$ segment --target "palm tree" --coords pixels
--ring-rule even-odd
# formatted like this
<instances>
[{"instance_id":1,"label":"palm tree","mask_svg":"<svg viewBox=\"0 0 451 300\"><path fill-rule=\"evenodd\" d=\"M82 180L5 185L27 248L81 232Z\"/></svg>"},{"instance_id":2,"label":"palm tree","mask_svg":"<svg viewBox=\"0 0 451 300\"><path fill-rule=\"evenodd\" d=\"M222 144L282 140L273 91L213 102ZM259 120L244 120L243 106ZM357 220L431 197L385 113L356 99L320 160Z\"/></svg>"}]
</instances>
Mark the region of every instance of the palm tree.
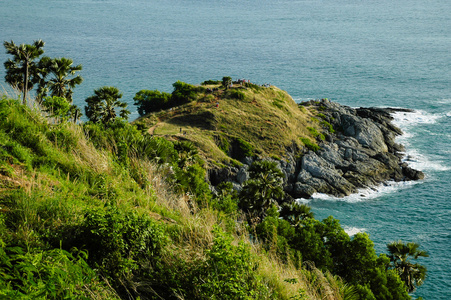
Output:
<instances>
[{"instance_id":1,"label":"palm tree","mask_svg":"<svg viewBox=\"0 0 451 300\"><path fill-rule=\"evenodd\" d=\"M284 219L290 222L291 225L295 226L299 224L304 220L308 218L314 218L314 214L309 206L305 204L299 204L294 200L291 202L287 203L283 203L281 206L280 216Z\"/></svg>"},{"instance_id":2,"label":"palm tree","mask_svg":"<svg viewBox=\"0 0 451 300\"><path fill-rule=\"evenodd\" d=\"M420 257L428 257L427 251L419 250L420 245L416 243L412 242L405 244L401 241L395 241L387 245L388 250L390 254L388 256L390 259L392 264L392 268L397 271L398 274L402 280L405 284L409 293L414 291L416 287L422 285L426 276L427 268L417 263L412 263L409 258L417 259Z\"/></svg>"},{"instance_id":3,"label":"palm tree","mask_svg":"<svg viewBox=\"0 0 451 300\"><path fill-rule=\"evenodd\" d=\"M122 97L122 93L115 87L111 87L105 86L94 91L94 95L86 99L87 106L85 106L85 112L90 121L95 123L99 123L107 124L115 120L117 116L116 108L122 108L119 113L121 118L127 119L130 112L126 110L127 104L118 100Z\"/></svg>"},{"instance_id":4,"label":"palm tree","mask_svg":"<svg viewBox=\"0 0 451 300\"><path fill-rule=\"evenodd\" d=\"M43 47L45 43L41 40L36 40L32 45L26 44L21 44L17 46L13 41L9 42L5 41L4 45L7 54L13 55L13 59L8 59L4 64L6 71L5 81L11 85L14 88L21 90L23 97L23 104L26 104L27 93L32 89L34 84L37 83L38 74L37 64L35 60L44 53Z\"/></svg>"},{"instance_id":5,"label":"palm tree","mask_svg":"<svg viewBox=\"0 0 451 300\"><path fill-rule=\"evenodd\" d=\"M283 173L278 167L276 163L269 161L256 161L249 168L250 179L246 181L243 185L242 191L240 193L240 205L242 209L256 215L258 217L263 217L267 209L284 197L284 192L282 187L283 183Z\"/></svg>"},{"instance_id":6,"label":"palm tree","mask_svg":"<svg viewBox=\"0 0 451 300\"><path fill-rule=\"evenodd\" d=\"M67 99L72 104L72 100L73 88L83 82L83 78L79 75L72 78L67 77L74 75L78 71L82 71L82 65L73 66L73 60L66 58L58 58L52 59L45 57L41 61L41 66L43 77L49 76L53 77L48 80L42 80L39 87L43 89L47 88L47 90L43 90L43 92L50 91L52 97L53 96L62 97Z\"/></svg>"}]
</instances>

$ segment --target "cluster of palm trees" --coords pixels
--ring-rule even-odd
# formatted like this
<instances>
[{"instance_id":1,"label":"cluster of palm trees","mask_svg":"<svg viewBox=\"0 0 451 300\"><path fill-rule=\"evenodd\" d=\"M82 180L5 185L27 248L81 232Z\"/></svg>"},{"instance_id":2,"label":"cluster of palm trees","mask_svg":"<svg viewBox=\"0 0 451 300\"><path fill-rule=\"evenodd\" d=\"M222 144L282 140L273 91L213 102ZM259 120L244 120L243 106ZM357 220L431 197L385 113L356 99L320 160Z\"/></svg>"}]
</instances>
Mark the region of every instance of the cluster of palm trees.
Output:
<instances>
[{"instance_id":1,"label":"cluster of palm trees","mask_svg":"<svg viewBox=\"0 0 451 300\"><path fill-rule=\"evenodd\" d=\"M73 66L73 59L63 58L51 58L46 56L39 58L44 52L43 48L45 44L42 40L36 40L32 45L24 44L16 45L12 40L11 42L5 41L4 44L7 54L11 54L13 58L8 59L4 64L6 71L5 81L22 93L22 100L24 105L27 104L27 94L37 85L37 98L38 102L42 102L47 96L65 98L71 105L72 101L73 88L82 83L83 79L80 75L75 75L75 73L82 70L82 65ZM80 109L75 106L71 106L70 112L76 121L81 115Z\"/></svg>"},{"instance_id":2,"label":"cluster of palm trees","mask_svg":"<svg viewBox=\"0 0 451 300\"><path fill-rule=\"evenodd\" d=\"M75 123L81 116L81 110L76 106L72 104L72 94L75 87L83 82L83 78L75 73L82 71L82 65L73 65L73 60L64 57L60 58L40 57L44 52L43 48L45 44L42 40L38 40L30 44L24 44L16 45L12 40L11 42L5 41L4 45L7 54L11 54L13 57L7 60L4 64L6 71L5 81L13 87L21 92L23 104L26 105L28 93L35 87L37 92L36 98L38 102L47 108L54 103L61 103L61 99L49 99L48 96L62 98L68 102L67 117L73 118ZM119 115L122 118L127 119L130 112L126 109L127 104L118 100L123 96L116 87L103 87L94 91L94 95L86 99L87 105L85 108L85 112L90 121L106 124L116 119L117 115L116 108L120 108ZM49 105L45 105L47 100Z\"/></svg>"}]
</instances>

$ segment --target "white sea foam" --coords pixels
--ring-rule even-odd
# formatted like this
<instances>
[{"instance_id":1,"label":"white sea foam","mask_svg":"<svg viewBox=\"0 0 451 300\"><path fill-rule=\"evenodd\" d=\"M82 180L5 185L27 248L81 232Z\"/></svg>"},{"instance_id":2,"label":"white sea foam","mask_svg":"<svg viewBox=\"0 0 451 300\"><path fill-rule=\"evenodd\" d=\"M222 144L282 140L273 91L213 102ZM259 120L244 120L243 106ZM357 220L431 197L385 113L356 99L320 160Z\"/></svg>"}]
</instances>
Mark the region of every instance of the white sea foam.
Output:
<instances>
[{"instance_id":1,"label":"white sea foam","mask_svg":"<svg viewBox=\"0 0 451 300\"><path fill-rule=\"evenodd\" d=\"M403 161L407 162L410 167L417 170L424 171L447 171L451 169L451 166L445 165L442 161L438 160L431 160L426 156L420 153L415 149L409 149L406 151L406 155L403 159Z\"/></svg>"},{"instance_id":2,"label":"white sea foam","mask_svg":"<svg viewBox=\"0 0 451 300\"><path fill-rule=\"evenodd\" d=\"M394 118L393 123L403 130L404 134L396 139L397 142L405 146L406 148L405 156L402 160L408 163L410 167L422 171L446 171L451 169L451 167L444 164L439 160L431 160L431 159L410 146L410 139L414 136L413 131L413 127L424 124L433 124L446 115L444 114L435 114L429 113L423 110L417 110L413 112L397 112L392 114ZM433 136L433 133L429 134Z\"/></svg>"},{"instance_id":3,"label":"white sea foam","mask_svg":"<svg viewBox=\"0 0 451 300\"><path fill-rule=\"evenodd\" d=\"M325 194L320 193L316 193L312 195L313 200L314 199L330 201L342 201L350 203L353 203L365 201L378 198L386 195L394 193L402 189L408 188L416 184L421 184L423 181L404 181L398 182L390 181L379 186L365 189L359 189L357 193L344 197L340 198Z\"/></svg>"},{"instance_id":4,"label":"white sea foam","mask_svg":"<svg viewBox=\"0 0 451 300\"><path fill-rule=\"evenodd\" d=\"M442 99L435 101L436 103L441 104L450 104L451 102L451 98L446 98Z\"/></svg>"},{"instance_id":5,"label":"white sea foam","mask_svg":"<svg viewBox=\"0 0 451 300\"><path fill-rule=\"evenodd\" d=\"M310 204L308 203L312 200L308 199L300 198L295 200L298 202L296 203L301 204L306 204L304 205Z\"/></svg>"},{"instance_id":6,"label":"white sea foam","mask_svg":"<svg viewBox=\"0 0 451 300\"><path fill-rule=\"evenodd\" d=\"M441 114L435 114L429 113L423 110L416 110L412 112L396 112L392 114L393 118L394 118L393 123L403 129L420 124L432 124L437 123L435 122L444 116Z\"/></svg>"},{"instance_id":7,"label":"white sea foam","mask_svg":"<svg viewBox=\"0 0 451 300\"><path fill-rule=\"evenodd\" d=\"M347 226L343 226L344 231L350 236L354 236L356 234L361 232L365 232L367 230L364 228L353 227Z\"/></svg>"},{"instance_id":8,"label":"white sea foam","mask_svg":"<svg viewBox=\"0 0 451 300\"><path fill-rule=\"evenodd\" d=\"M293 99L296 103L307 102L311 100L318 100L314 98L306 98L296 97L298 98L293 98Z\"/></svg>"}]
</instances>

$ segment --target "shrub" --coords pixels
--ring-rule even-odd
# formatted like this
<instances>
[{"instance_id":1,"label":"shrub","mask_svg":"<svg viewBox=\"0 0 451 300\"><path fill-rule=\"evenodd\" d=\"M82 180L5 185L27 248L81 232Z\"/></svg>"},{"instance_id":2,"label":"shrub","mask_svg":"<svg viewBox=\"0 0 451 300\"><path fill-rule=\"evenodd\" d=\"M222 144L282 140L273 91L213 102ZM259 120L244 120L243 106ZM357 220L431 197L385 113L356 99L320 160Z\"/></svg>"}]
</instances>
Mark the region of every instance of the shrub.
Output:
<instances>
[{"instance_id":1,"label":"shrub","mask_svg":"<svg viewBox=\"0 0 451 300\"><path fill-rule=\"evenodd\" d=\"M311 127L307 127L307 128L312 135L312 136L316 138L318 137L322 140L324 141L325 140L325 136L323 134L318 132L315 128Z\"/></svg>"},{"instance_id":2,"label":"shrub","mask_svg":"<svg viewBox=\"0 0 451 300\"><path fill-rule=\"evenodd\" d=\"M76 229L75 239L62 244L71 247L75 247L86 250L89 255L88 261L91 266L98 269L106 278L110 279L116 289L121 288L126 279L131 279L139 267L139 262L145 261L154 264L160 255L163 248L167 242L167 238L161 226L153 220L145 216L138 215L134 213L121 211L114 207L108 207L101 209L94 209L86 211L84 222Z\"/></svg>"},{"instance_id":3,"label":"shrub","mask_svg":"<svg viewBox=\"0 0 451 300\"><path fill-rule=\"evenodd\" d=\"M0 249L0 287L0 298L11 299L77 299L100 298L119 299L114 293L106 288L106 285L98 281L96 273L85 263L86 255L83 251L74 256L67 252L59 249L27 251L19 247L2 247Z\"/></svg>"},{"instance_id":4,"label":"shrub","mask_svg":"<svg viewBox=\"0 0 451 300\"><path fill-rule=\"evenodd\" d=\"M228 93L226 97L229 98L241 100L244 100L245 98L245 94L241 91L235 89L231 89Z\"/></svg>"},{"instance_id":5,"label":"shrub","mask_svg":"<svg viewBox=\"0 0 451 300\"><path fill-rule=\"evenodd\" d=\"M256 264L252 258L248 246L241 241L237 246L232 245L232 237L221 231L216 228L216 236L212 248L207 251L207 260L200 270L200 274L196 279L195 286L200 284L198 299L261 299L270 298L270 292L260 277L257 276L255 270Z\"/></svg>"},{"instance_id":6,"label":"shrub","mask_svg":"<svg viewBox=\"0 0 451 300\"><path fill-rule=\"evenodd\" d=\"M317 144L311 141L307 138L301 137L300 139L305 146L309 149L313 151L317 151L321 149Z\"/></svg>"},{"instance_id":7,"label":"shrub","mask_svg":"<svg viewBox=\"0 0 451 300\"><path fill-rule=\"evenodd\" d=\"M134 105L136 105L138 109L138 113L142 116L152 112L154 112L171 107L172 95L168 93L157 91L159 90L142 90L135 94L134 101Z\"/></svg>"},{"instance_id":8,"label":"shrub","mask_svg":"<svg viewBox=\"0 0 451 300\"><path fill-rule=\"evenodd\" d=\"M197 96L198 93L201 92L205 91L205 87L197 87L193 85L180 81L178 81L173 84L174 90L172 93L172 106L176 106L191 102L192 101L196 100Z\"/></svg>"},{"instance_id":9,"label":"shrub","mask_svg":"<svg viewBox=\"0 0 451 300\"><path fill-rule=\"evenodd\" d=\"M202 81L201 85L215 85L223 83L219 80L207 80L203 82Z\"/></svg>"}]
</instances>

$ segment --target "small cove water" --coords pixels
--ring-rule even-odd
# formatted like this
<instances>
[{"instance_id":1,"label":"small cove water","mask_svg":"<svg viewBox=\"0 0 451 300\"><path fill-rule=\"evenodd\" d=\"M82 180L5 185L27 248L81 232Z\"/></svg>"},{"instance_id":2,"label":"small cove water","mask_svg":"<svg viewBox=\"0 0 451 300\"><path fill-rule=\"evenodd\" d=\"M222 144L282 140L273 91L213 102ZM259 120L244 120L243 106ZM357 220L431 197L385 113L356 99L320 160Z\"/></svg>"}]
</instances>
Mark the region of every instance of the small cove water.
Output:
<instances>
[{"instance_id":1,"label":"small cove water","mask_svg":"<svg viewBox=\"0 0 451 300\"><path fill-rule=\"evenodd\" d=\"M1 0L0 5L0 41L13 40L17 43L30 43L36 39L44 39L46 55L53 57L68 57L83 65L82 75L86 81L74 93L75 105L84 106L83 100L92 94L93 90L104 85L116 85L124 94L123 99L132 106L134 93L142 89L157 89L170 93L172 83L178 80L193 83L230 76L234 78L248 78L257 83L271 83L287 91L297 100L326 97L349 106L385 106L413 108L417 111L412 114L398 114L395 120L405 133L399 141L406 145L409 164L424 171L427 179L419 183L399 184L341 199L318 196L308 202L318 218L336 217L351 235L361 231L369 233L379 252L385 252L386 243L399 239L418 242L430 253L430 257L421 261L430 269L427 281L413 296L428 299L451 299L451 151L451 15L451 2L447 0L405 0L395 1L319 0L204 1L171 0L167 1L120 0L21 0ZM0 61L4 62L8 56L0 50ZM4 78L4 70L0 67L0 77Z\"/></svg>"}]
</instances>

